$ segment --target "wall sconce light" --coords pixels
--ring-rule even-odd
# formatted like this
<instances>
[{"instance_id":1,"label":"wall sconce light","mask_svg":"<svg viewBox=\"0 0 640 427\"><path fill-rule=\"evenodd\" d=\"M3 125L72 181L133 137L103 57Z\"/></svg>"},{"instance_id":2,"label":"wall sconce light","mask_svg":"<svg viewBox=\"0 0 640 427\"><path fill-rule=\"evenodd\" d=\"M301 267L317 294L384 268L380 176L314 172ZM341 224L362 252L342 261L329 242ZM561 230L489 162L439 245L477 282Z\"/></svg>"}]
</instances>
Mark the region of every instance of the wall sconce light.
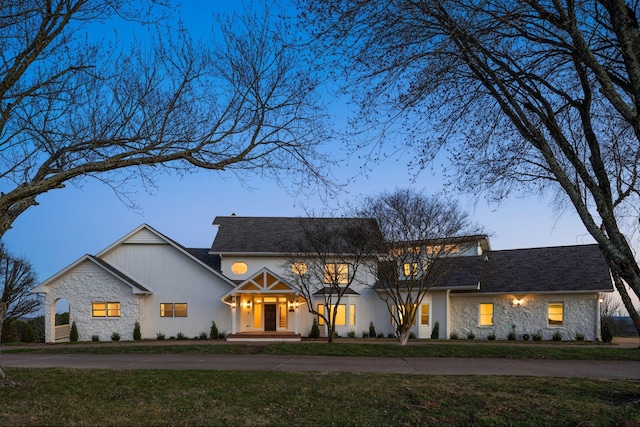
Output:
<instances>
[{"instance_id":1,"label":"wall sconce light","mask_svg":"<svg viewBox=\"0 0 640 427\"><path fill-rule=\"evenodd\" d=\"M251 307L251 300L247 300L245 304L245 307L248 309L252 308Z\"/></svg>"},{"instance_id":2,"label":"wall sconce light","mask_svg":"<svg viewBox=\"0 0 640 427\"><path fill-rule=\"evenodd\" d=\"M513 306L515 306L519 307L525 304L525 299L524 298L518 299L519 298L514 298L512 302Z\"/></svg>"},{"instance_id":3,"label":"wall sconce light","mask_svg":"<svg viewBox=\"0 0 640 427\"><path fill-rule=\"evenodd\" d=\"M294 312L294 307L293 302L288 302L288 311L290 312Z\"/></svg>"},{"instance_id":4,"label":"wall sconce light","mask_svg":"<svg viewBox=\"0 0 640 427\"><path fill-rule=\"evenodd\" d=\"M231 302L231 307L232 309L236 309L236 302L234 301Z\"/></svg>"},{"instance_id":5,"label":"wall sconce light","mask_svg":"<svg viewBox=\"0 0 640 427\"><path fill-rule=\"evenodd\" d=\"M299 303L298 301L295 301L294 306L295 304L295 309L299 309L300 304Z\"/></svg>"}]
</instances>

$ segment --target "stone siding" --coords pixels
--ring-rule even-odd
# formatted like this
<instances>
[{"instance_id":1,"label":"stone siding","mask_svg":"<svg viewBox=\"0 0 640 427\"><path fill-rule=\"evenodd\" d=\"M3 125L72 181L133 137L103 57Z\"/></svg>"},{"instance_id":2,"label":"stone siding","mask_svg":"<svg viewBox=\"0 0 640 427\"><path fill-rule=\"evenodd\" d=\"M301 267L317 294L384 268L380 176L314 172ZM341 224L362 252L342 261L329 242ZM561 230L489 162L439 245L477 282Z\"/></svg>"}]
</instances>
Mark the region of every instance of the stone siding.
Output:
<instances>
[{"instance_id":1,"label":"stone siding","mask_svg":"<svg viewBox=\"0 0 640 427\"><path fill-rule=\"evenodd\" d=\"M550 340L556 332L562 333L562 340L574 340L577 334L583 334L586 340L594 341L600 338L597 326L599 322L598 305L598 294L592 294L524 295L466 296L451 295L451 333L457 333L461 339L466 339L468 332L474 333L477 339L486 339L488 335L494 333L497 339L507 339L509 332L514 331L519 341L525 333L531 336L541 333L543 340ZM562 326L548 325L548 303L564 303L564 321ZM494 313L494 326L479 326L479 307L480 303L493 303ZM513 301L516 297L523 300L522 306L514 306Z\"/></svg>"},{"instance_id":2,"label":"stone siding","mask_svg":"<svg viewBox=\"0 0 640 427\"><path fill-rule=\"evenodd\" d=\"M132 289L104 271L82 271L63 276L54 286L50 286L50 290L46 296L46 306L51 308L52 314L55 310L55 302L62 297L68 301L70 314L70 323L75 321L80 341L91 341L92 335L97 334L101 341L110 341L113 332L119 333L122 340L132 340L134 326L138 316L138 298L132 293ZM96 318L92 317L92 302L119 302L121 311L120 317L114 317ZM51 315L48 319L46 326L46 341L51 342L55 341L54 334L55 316Z\"/></svg>"}]
</instances>

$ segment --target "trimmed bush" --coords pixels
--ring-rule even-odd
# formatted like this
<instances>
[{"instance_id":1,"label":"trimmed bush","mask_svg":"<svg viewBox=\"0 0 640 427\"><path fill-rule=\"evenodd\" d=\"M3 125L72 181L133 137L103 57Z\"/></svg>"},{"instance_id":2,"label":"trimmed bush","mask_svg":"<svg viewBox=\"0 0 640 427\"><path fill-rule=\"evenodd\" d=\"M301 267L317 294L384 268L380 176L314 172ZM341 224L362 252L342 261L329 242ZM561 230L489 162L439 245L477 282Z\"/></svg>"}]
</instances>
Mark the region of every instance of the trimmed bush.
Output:
<instances>
[{"instance_id":1,"label":"trimmed bush","mask_svg":"<svg viewBox=\"0 0 640 427\"><path fill-rule=\"evenodd\" d=\"M98 334L93 334L91 338L93 342L98 342L100 341L99 336Z\"/></svg>"},{"instance_id":2,"label":"trimmed bush","mask_svg":"<svg viewBox=\"0 0 640 427\"><path fill-rule=\"evenodd\" d=\"M576 333L575 338L576 341L584 341L585 337L585 335L580 333Z\"/></svg>"},{"instance_id":3,"label":"trimmed bush","mask_svg":"<svg viewBox=\"0 0 640 427\"><path fill-rule=\"evenodd\" d=\"M613 320L610 316L601 318L601 337L603 342L607 343L611 343L613 338L615 334L615 325Z\"/></svg>"},{"instance_id":4,"label":"trimmed bush","mask_svg":"<svg viewBox=\"0 0 640 427\"><path fill-rule=\"evenodd\" d=\"M218 337L219 339L223 339L223 341L226 337L227 333L224 329L223 331L219 332Z\"/></svg>"},{"instance_id":5,"label":"trimmed bush","mask_svg":"<svg viewBox=\"0 0 640 427\"><path fill-rule=\"evenodd\" d=\"M384 333L380 332L379 334L378 332L377 338L384 338Z\"/></svg>"},{"instance_id":6,"label":"trimmed bush","mask_svg":"<svg viewBox=\"0 0 640 427\"><path fill-rule=\"evenodd\" d=\"M467 335L467 339L470 340L474 340L475 338L475 334L473 332L469 332Z\"/></svg>"},{"instance_id":7,"label":"trimmed bush","mask_svg":"<svg viewBox=\"0 0 640 427\"><path fill-rule=\"evenodd\" d=\"M431 335L431 339L438 339L439 337L439 323L440 322L436 321L432 330Z\"/></svg>"},{"instance_id":8,"label":"trimmed bush","mask_svg":"<svg viewBox=\"0 0 640 427\"><path fill-rule=\"evenodd\" d=\"M538 333L532 335L533 342L534 341L541 341L542 339L542 332L538 332Z\"/></svg>"},{"instance_id":9,"label":"trimmed bush","mask_svg":"<svg viewBox=\"0 0 640 427\"><path fill-rule=\"evenodd\" d=\"M165 334L161 332L157 332L156 336L157 340L165 340Z\"/></svg>"},{"instance_id":10,"label":"trimmed bush","mask_svg":"<svg viewBox=\"0 0 640 427\"><path fill-rule=\"evenodd\" d=\"M561 331L557 331L553 334L552 339L554 341L561 341L563 335Z\"/></svg>"},{"instance_id":11,"label":"trimmed bush","mask_svg":"<svg viewBox=\"0 0 640 427\"><path fill-rule=\"evenodd\" d=\"M201 331L203 332L200 332L199 339L202 340L207 340L208 336L206 332L205 331Z\"/></svg>"},{"instance_id":12,"label":"trimmed bush","mask_svg":"<svg viewBox=\"0 0 640 427\"><path fill-rule=\"evenodd\" d=\"M363 331L362 334L362 338L368 338L369 336L369 335L367 331Z\"/></svg>"},{"instance_id":13,"label":"trimmed bush","mask_svg":"<svg viewBox=\"0 0 640 427\"><path fill-rule=\"evenodd\" d=\"M451 340L458 340L459 338L459 336L457 332L451 332L450 337Z\"/></svg>"},{"instance_id":14,"label":"trimmed bush","mask_svg":"<svg viewBox=\"0 0 640 427\"><path fill-rule=\"evenodd\" d=\"M79 339L79 335L75 321L73 321L71 326L69 338L71 342L77 342Z\"/></svg>"},{"instance_id":15,"label":"trimmed bush","mask_svg":"<svg viewBox=\"0 0 640 427\"><path fill-rule=\"evenodd\" d=\"M377 336L376 330L374 325L373 322L370 322L369 329L369 337L374 338Z\"/></svg>"},{"instance_id":16,"label":"trimmed bush","mask_svg":"<svg viewBox=\"0 0 640 427\"><path fill-rule=\"evenodd\" d=\"M348 338L355 338L356 336L356 335L355 331L351 330L348 333Z\"/></svg>"},{"instance_id":17,"label":"trimmed bush","mask_svg":"<svg viewBox=\"0 0 640 427\"><path fill-rule=\"evenodd\" d=\"M136 321L134 327L133 335L133 339L137 341L141 340L141 336L140 325L138 321Z\"/></svg>"},{"instance_id":18,"label":"trimmed bush","mask_svg":"<svg viewBox=\"0 0 640 427\"><path fill-rule=\"evenodd\" d=\"M512 331L508 333L507 338L507 339L511 341L515 341L516 339L516 333Z\"/></svg>"},{"instance_id":19,"label":"trimmed bush","mask_svg":"<svg viewBox=\"0 0 640 427\"><path fill-rule=\"evenodd\" d=\"M492 333L487 336L488 341L489 340L493 340L492 341L496 340L496 336L495 333Z\"/></svg>"},{"instance_id":20,"label":"trimmed bush","mask_svg":"<svg viewBox=\"0 0 640 427\"><path fill-rule=\"evenodd\" d=\"M114 341L119 341L120 339L121 338L119 333L115 332L113 332L111 336L111 340Z\"/></svg>"},{"instance_id":21,"label":"trimmed bush","mask_svg":"<svg viewBox=\"0 0 640 427\"><path fill-rule=\"evenodd\" d=\"M320 332L319 327L317 321L318 320L314 318L313 323L311 329L309 333L309 338L319 338L320 336Z\"/></svg>"},{"instance_id":22,"label":"trimmed bush","mask_svg":"<svg viewBox=\"0 0 640 427\"><path fill-rule=\"evenodd\" d=\"M187 338L181 331L175 336L176 340L186 340Z\"/></svg>"},{"instance_id":23,"label":"trimmed bush","mask_svg":"<svg viewBox=\"0 0 640 427\"><path fill-rule=\"evenodd\" d=\"M219 332L216 324L215 321L212 321L209 335L211 339L215 340L219 338Z\"/></svg>"}]
</instances>

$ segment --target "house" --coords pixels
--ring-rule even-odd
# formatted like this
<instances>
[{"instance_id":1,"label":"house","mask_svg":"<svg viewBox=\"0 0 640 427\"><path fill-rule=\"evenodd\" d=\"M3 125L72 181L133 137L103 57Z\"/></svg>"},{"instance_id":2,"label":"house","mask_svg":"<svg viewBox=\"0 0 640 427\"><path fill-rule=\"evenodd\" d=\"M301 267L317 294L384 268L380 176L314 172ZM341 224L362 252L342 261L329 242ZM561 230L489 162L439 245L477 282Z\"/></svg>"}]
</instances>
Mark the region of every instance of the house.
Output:
<instances>
[{"instance_id":1,"label":"house","mask_svg":"<svg viewBox=\"0 0 640 427\"><path fill-rule=\"evenodd\" d=\"M107 341L115 331L124 340L132 340L135 321L139 323L143 339L154 339L158 333L194 337L208 330L213 320L220 331L227 331L227 340L299 340L310 332L314 317L308 308L323 312L325 304L337 311L336 333L341 336L368 332L371 323L386 336L395 332L389 309L379 294L384 291L377 285L377 264L369 263L358 269L347 249L335 250L324 262L325 283L316 283L318 291L305 294L296 282L296 275L305 274L312 266L293 262L294 255L312 261L316 255L299 244L302 234L311 226L336 227L340 220L336 218L282 218L225 216L215 218L213 224L218 229L210 249L187 249L144 223L96 255L86 255L42 283L34 291L45 295L46 342L56 342L55 321L55 303L63 297L69 304L70 320L76 322L80 340L90 340L94 335ZM613 291L609 270L596 245L586 245L493 251L486 235L450 239L451 252L460 255L449 259L457 264L451 273L432 287L421 302L412 331L419 338L431 338L435 322L439 324L439 338L447 338L454 334L464 337L471 333L482 339L492 334L503 340L511 331L520 339L539 334L548 340L557 331L567 340L579 334L590 340L599 340L599 309L601 293ZM339 300L326 292L327 272L339 281L350 276L353 280ZM361 219L357 225L363 227L377 227L372 220Z\"/></svg>"}]
</instances>

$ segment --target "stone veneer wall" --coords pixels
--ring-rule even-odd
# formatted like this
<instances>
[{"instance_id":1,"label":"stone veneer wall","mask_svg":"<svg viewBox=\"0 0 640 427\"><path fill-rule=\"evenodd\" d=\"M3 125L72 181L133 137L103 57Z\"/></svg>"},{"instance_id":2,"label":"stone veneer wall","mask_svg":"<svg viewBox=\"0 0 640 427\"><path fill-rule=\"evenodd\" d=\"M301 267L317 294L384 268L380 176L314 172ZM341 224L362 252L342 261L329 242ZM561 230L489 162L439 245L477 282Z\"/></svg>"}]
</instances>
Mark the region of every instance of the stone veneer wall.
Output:
<instances>
[{"instance_id":1,"label":"stone veneer wall","mask_svg":"<svg viewBox=\"0 0 640 427\"><path fill-rule=\"evenodd\" d=\"M134 325L138 317L138 298L132 292L131 288L105 272L101 271L83 271L72 273L64 276L55 283L51 285L45 299L45 306L52 310L45 327L46 341L52 343L55 339L54 333L55 317L55 302L62 297L68 301L70 309L70 323L75 321L80 341L91 341L92 335L97 334L101 341L110 341L113 332L119 333L122 340L132 340ZM92 302L120 302L121 317L114 317L96 318L92 317Z\"/></svg>"},{"instance_id":2,"label":"stone veneer wall","mask_svg":"<svg viewBox=\"0 0 640 427\"><path fill-rule=\"evenodd\" d=\"M457 333L461 339L466 339L468 332L474 333L477 339L486 339L489 334L494 333L497 339L507 339L507 335L513 330L518 340L522 339L523 334L533 335L540 332L544 340L550 340L556 331L561 331L564 340L574 340L577 334L583 334L586 340L594 341L600 339L599 332L598 293L592 294L581 294L517 295L517 299L524 299L524 303L520 306L513 306L514 295L481 296L451 295L450 305L451 311L451 333ZM547 317L548 313L548 303L560 303L564 303L564 322L562 326L549 326ZM494 303L494 326L479 326L479 307L480 303Z\"/></svg>"}]
</instances>

